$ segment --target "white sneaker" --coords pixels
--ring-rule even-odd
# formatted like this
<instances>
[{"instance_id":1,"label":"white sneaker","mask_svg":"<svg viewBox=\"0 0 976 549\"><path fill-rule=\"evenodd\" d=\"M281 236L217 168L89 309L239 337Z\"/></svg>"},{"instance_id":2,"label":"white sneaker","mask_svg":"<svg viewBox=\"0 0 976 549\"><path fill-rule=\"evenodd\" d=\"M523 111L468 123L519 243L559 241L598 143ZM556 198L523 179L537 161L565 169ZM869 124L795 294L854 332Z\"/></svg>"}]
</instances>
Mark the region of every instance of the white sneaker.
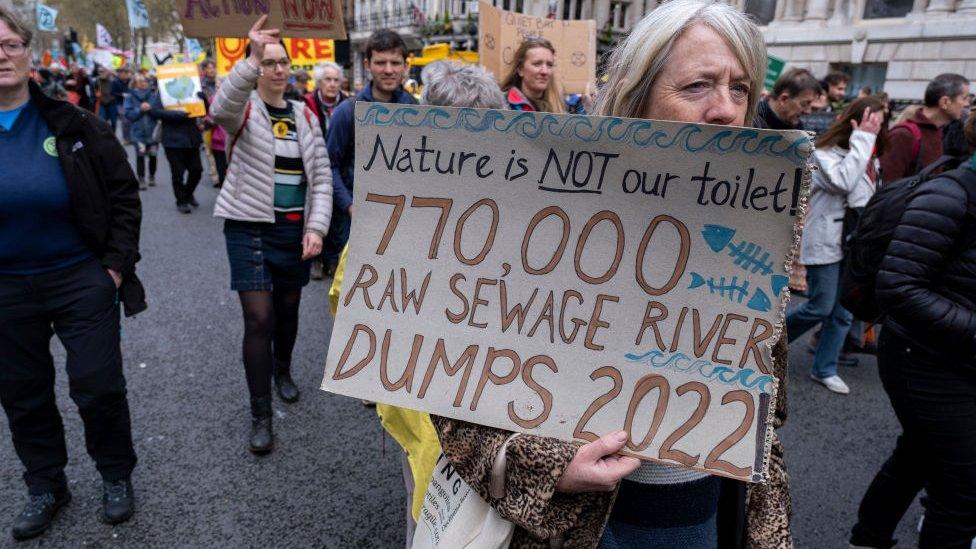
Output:
<instances>
[{"instance_id":1,"label":"white sneaker","mask_svg":"<svg viewBox=\"0 0 976 549\"><path fill-rule=\"evenodd\" d=\"M811 374L810 378L826 387L831 391L840 394L849 394L850 390L846 383L837 375L829 376L825 378L819 378Z\"/></svg>"}]
</instances>

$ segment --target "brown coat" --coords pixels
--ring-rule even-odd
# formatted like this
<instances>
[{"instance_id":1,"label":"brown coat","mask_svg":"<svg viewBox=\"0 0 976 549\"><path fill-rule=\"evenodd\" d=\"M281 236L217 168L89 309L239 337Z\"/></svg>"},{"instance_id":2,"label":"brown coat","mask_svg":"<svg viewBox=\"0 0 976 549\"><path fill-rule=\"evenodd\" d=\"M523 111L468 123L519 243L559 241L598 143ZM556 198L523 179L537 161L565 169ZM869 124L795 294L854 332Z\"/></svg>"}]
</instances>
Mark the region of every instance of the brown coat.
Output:
<instances>
[{"instance_id":1,"label":"brown coat","mask_svg":"<svg viewBox=\"0 0 976 549\"><path fill-rule=\"evenodd\" d=\"M504 498L496 499L488 495L493 460L511 432L432 415L444 453L465 481L470 485L506 519L514 523L517 527L511 543L513 549L543 549L563 543L563 547L593 548L597 547L617 493L568 494L556 492L555 485L576 453L577 444L538 436L515 437L507 446L506 487ZM789 526L791 507L782 443L774 436L767 484L749 484L746 493L746 547L788 549L793 547ZM787 345L784 337L773 348L774 372L779 381L774 427L780 427L786 419L786 380Z\"/></svg>"}]
</instances>

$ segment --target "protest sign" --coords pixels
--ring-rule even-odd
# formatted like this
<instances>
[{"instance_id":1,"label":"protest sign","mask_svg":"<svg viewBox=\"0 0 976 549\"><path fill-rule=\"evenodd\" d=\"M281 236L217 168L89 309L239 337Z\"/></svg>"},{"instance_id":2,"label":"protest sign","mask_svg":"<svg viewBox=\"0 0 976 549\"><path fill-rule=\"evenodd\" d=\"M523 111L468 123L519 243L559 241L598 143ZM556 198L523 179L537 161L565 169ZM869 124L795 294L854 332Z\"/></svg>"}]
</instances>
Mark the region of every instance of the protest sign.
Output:
<instances>
[{"instance_id":1,"label":"protest sign","mask_svg":"<svg viewBox=\"0 0 976 549\"><path fill-rule=\"evenodd\" d=\"M192 63L169 63L169 64L157 66L157 76L160 98L165 109L172 110L183 110L191 117L200 117L206 115L206 106L203 100L198 95L202 90L197 66Z\"/></svg>"},{"instance_id":2,"label":"protest sign","mask_svg":"<svg viewBox=\"0 0 976 549\"><path fill-rule=\"evenodd\" d=\"M201 37L247 36L249 30L261 15L267 15L268 19L265 28L278 28L283 37L346 39L341 0L253 0L229 2L219 2L211 0L177 0L176 5L186 36Z\"/></svg>"},{"instance_id":3,"label":"protest sign","mask_svg":"<svg viewBox=\"0 0 976 549\"><path fill-rule=\"evenodd\" d=\"M356 188L349 253L322 389L504 429L585 442L621 428L631 432L625 451L637 456L749 481L764 479L777 385L770 348L780 335L788 293L789 262L800 242L793 226L803 206L811 145L807 133L628 119L434 107L396 106L362 102L356 105Z\"/></svg>"},{"instance_id":4,"label":"protest sign","mask_svg":"<svg viewBox=\"0 0 976 549\"><path fill-rule=\"evenodd\" d=\"M325 61L335 61L334 41L330 39L284 39L285 46L292 64L292 71L303 70L311 73L317 63ZM244 58L247 39L222 37L216 39L216 60L218 76L226 76L237 62Z\"/></svg>"},{"instance_id":5,"label":"protest sign","mask_svg":"<svg viewBox=\"0 0 976 549\"><path fill-rule=\"evenodd\" d=\"M596 23L592 20L558 20L526 15L499 9L480 1L478 14L479 48L480 63L501 82L511 69L515 51L527 37L540 36L550 41L556 52L555 74L565 93L584 93L587 83L595 83L596 49Z\"/></svg>"}]
</instances>

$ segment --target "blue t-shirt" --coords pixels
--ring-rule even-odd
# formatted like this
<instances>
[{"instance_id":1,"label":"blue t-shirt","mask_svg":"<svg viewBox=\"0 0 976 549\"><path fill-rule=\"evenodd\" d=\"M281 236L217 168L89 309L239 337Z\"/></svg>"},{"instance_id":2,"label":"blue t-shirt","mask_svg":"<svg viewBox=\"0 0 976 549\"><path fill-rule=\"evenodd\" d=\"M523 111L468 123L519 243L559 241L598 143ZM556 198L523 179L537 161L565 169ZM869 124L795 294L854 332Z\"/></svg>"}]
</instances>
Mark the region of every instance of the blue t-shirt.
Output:
<instances>
[{"instance_id":1,"label":"blue t-shirt","mask_svg":"<svg viewBox=\"0 0 976 549\"><path fill-rule=\"evenodd\" d=\"M9 128L5 127L5 117L0 122L0 193L0 274L24 275L48 272L68 267L93 255L83 242L73 220L67 184L59 162L55 139L32 100L20 108Z\"/></svg>"},{"instance_id":2,"label":"blue t-shirt","mask_svg":"<svg viewBox=\"0 0 976 549\"><path fill-rule=\"evenodd\" d=\"M0 111L0 130L5 131L9 131L13 126L19 115L24 109L28 103L23 104L11 110L4 111Z\"/></svg>"}]
</instances>

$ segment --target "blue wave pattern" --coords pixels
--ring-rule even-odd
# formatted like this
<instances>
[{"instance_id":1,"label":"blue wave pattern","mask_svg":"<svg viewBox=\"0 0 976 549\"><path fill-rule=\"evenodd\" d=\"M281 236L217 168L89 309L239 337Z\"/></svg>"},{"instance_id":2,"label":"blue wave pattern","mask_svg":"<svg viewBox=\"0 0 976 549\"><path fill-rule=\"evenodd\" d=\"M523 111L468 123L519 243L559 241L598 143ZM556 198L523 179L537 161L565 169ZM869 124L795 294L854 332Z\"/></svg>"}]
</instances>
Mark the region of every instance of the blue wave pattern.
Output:
<instances>
[{"instance_id":1,"label":"blue wave pattern","mask_svg":"<svg viewBox=\"0 0 976 549\"><path fill-rule=\"evenodd\" d=\"M704 151L720 155L737 152L753 156L761 155L803 161L803 153L809 150L810 140L804 137L790 142L778 135L768 135L761 138L756 130L738 128L719 131L710 137L705 137L701 128L693 124L686 124L673 133L655 127L655 121L614 118L597 118L580 115L561 116L525 112L506 120L505 114L513 111L483 110L461 108L455 119L449 109L434 107L423 113L416 107L391 107L381 104L371 104L366 112L356 120L360 125L383 127L395 126L411 128L425 127L438 130L461 129L471 132L493 131L503 133L513 133L533 140L545 135L565 139L569 138L588 143L607 138L614 142L630 143L638 147L666 149L678 147L692 153Z\"/></svg>"},{"instance_id":2,"label":"blue wave pattern","mask_svg":"<svg viewBox=\"0 0 976 549\"><path fill-rule=\"evenodd\" d=\"M625 358L631 362L639 362L650 366L655 369L669 369L680 372L695 373L710 381L718 381L726 385L737 385L747 390L758 389L760 393L770 394L769 385L774 382L774 378L766 374L760 374L753 369L734 369L726 366L716 365L709 361L700 359L694 359L681 352L670 355L656 349L640 355L631 353L625 354Z\"/></svg>"}]
</instances>

